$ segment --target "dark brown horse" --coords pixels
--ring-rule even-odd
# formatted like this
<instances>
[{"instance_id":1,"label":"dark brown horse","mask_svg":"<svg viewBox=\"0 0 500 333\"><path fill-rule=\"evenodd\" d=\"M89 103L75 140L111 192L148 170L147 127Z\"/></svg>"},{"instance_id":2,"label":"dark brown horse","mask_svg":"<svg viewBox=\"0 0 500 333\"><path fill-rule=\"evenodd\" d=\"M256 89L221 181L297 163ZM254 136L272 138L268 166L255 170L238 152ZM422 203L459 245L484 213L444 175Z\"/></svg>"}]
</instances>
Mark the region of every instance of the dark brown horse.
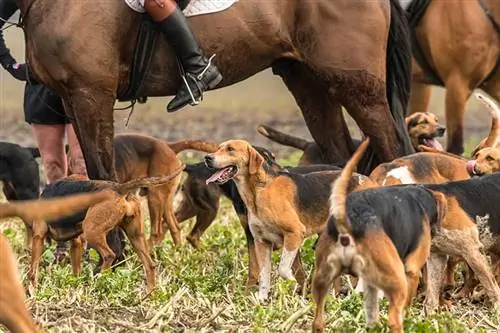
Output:
<instances>
[{"instance_id":1,"label":"dark brown horse","mask_svg":"<svg viewBox=\"0 0 500 333\"><path fill-rule=\"evenodd\" d=\"M445 109L447 136L447 151L457 154L464 153L463 124L466 103L474 89L479 88L483 90L500 103L500 2L496 0L412 0L407 10L413 34L413 43L416 65L414 66L412 95L410 113L425 112L429 103L431 92L431 85L443 86L446 90Z\"/></svg>"},{"instance_id":2,"label":"dark brown horse","mask_svg":"<svg viewBox=\"0 0 500 333\"><path fill-rule=\"evenodd\" d=\"M215 61L224 78L220 87L234 84L270 67L281 77L297 101L312 135L327 157L329 162L343 164L350 156L354 148L341 111L341 105L345 107L364 133L370 136L373 150L370 158L365 158L362 171L369 172L377 163L390 160L413 152L405 127L404 120L411 82L411 51L408 36L408 27L402 10L396 0L358 1L354 3L350 0L276 0L262 1L240 0L227 10L214 14L189 17L190 22L206 54L216 54ZM119 93L126 90L130 84L131 65L142 16L132 10L121 0L97 1L39 0L17 0L24 18L27 58L36 79L51 88L63 98L66 109L73 122L84 152L89 176L93 179L111 179L115 177L113 151L113 107ZM158 36L151 65L146 74L140 97L174 95L180 84L180 77L175 58L163 36Z\"/></svg>"}]
</instances>

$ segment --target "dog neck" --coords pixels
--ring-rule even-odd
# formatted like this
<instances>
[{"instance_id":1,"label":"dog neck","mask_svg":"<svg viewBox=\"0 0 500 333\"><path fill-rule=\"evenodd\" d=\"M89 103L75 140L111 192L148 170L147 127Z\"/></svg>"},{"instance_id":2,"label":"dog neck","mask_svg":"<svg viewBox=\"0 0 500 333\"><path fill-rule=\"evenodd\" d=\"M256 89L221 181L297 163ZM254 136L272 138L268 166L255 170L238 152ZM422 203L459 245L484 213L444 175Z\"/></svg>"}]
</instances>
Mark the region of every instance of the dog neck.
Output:
<instances>
[{"instance_id":1,"label":"dog neck","mask_svg":"<svg viewBox=\"0 0 500 333\"><path fill-rule=\"evenodd\" d=\"M266 186L276 178L277 174L270 169L264 167L259 169L257 173L253 174L246 173L239 176L238 175L233 179L236 185L239 193L248 210L257 215L257 197L260 191L264 190Z\"/></svg>"}]
</instances>

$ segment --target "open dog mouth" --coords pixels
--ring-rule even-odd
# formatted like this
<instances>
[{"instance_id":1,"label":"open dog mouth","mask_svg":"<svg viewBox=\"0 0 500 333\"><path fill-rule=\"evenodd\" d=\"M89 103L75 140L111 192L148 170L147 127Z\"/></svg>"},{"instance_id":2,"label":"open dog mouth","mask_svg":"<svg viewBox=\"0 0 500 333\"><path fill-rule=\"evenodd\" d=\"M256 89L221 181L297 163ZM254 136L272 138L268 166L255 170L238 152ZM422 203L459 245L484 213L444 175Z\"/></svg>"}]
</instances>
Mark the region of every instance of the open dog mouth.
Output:
<instances>
[{"instance_id":1,"label":"open dog mouth","mask_svg":"<svg viewBox=\"0 0 500 333\"><path fill-rule=\"evenodd\" d=\"M426 136L420 136L419 139L419 144L438 150L442 150L443 151L444 149L440 143L436 140L436 135L432 136L424 135Z\"/></svg>"},{"instance_id":2,"label":"open dog mouth","mask_svg":"<svg viewBox=\"0 0 500 333\"><path fill-rule=\"evenodd\" d=\"M223 184L230 180L237 174L238 170L237 166L231 165L233 166L230 166L219 169L211 176L206 180L206 184L214 183L219 184Z\"/></svg>"}]
</instances>

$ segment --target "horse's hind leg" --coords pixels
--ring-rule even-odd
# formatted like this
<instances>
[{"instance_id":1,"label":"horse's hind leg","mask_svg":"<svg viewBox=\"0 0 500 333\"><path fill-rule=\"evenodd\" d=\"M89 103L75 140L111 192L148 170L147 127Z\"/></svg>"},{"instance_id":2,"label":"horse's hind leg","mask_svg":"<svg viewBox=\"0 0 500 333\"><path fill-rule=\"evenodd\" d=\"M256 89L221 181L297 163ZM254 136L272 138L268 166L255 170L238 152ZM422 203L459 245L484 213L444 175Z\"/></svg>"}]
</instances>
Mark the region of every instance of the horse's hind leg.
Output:
<instances>
[{"instance_id":1,"label":"horse's hind leg","mask_svg":"<svg viewBox=\"0 0 500 333\"><path fill-rule=\"evenodd\" d=\"M445 112L447 132L447 151L456 154L461 155L464 151L463 124L465 109L467 101L471 93L471 91L468 86L468 82L463 78L461 74L457 74L448 79L445 84L446 91L445 104Z\"/></svg>"},{"instance_id":2,"label":"horse's hind leg","mask_svg":"<svg viewBox=\"0 0 500 333\"><path fill-rule=\"evenodd\" d=\"M432 90L432 86L430 85L419 83L413 83L412 86L410 101L410 107L409 114L420 112L426 112L430 101Z\"/></svg>"},{"instance_id":3,"label":"horse's hind leg","mask_svg":"<svg viewBox=\"0 0 500 333\"><path fill-rule=\"evenodd\" d=\"M113 139L114 135L113 108L115 102L115 98L114 94L97 89L80 89L76 90L70 90L63 98L65 109L72 122L84 155L88 175L90 179L111 180L116 180L116 176L114 168L114 152Z\"/></svg>"},{"instance_id":4,"label":"horse's hind leg","mask_svg":"<svg viewBox=\"0 0 500 333\"><path fill-rule=\"evenodd\" d=\"M284 60L278 63L273 66L273 71L282 78L284 82L294 97L302 112L303 116L312 136L321 149L327 162L332 164L343 165L349 158L354 148L352 141L339 104L329 95L328 88L306 65L298 62Z\"/></svg>"},{"instance_id":5,"label":"horse's hind leg","mask_svg":"<svg viewBox=\"0 0 500 333\"><path fill-rule=\"evenodd\" d=\"M364 71L344 71L341 75L341 85L338 89L337 95L341 98L341 102L346 108L361 130L365 135L369 136L373 144L372 146L376 154L381 160L380 162L387 162L404 155L404 150L398 143L400 142L396 132L396 124L391 114L386 95L385 83ZM399 146L401 149L393 149Z\"/></svg>"}]
</instances>

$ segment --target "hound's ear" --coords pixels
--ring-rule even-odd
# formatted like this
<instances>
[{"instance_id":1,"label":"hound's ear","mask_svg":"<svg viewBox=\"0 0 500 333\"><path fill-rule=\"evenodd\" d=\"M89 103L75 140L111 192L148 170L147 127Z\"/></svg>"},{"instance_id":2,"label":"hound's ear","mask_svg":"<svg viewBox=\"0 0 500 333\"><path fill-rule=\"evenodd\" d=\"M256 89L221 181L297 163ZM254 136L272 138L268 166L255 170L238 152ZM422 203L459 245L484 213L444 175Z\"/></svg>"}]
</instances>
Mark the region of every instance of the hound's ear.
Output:
<instances>
[{"instance_id":1,"label":"hound's ear","mask_svg":"<svg viewBox=\"0 0 500 333\"><path fill-rule=\"evenodd\" d=\"M441 225L444 221L446 219L447 213L447 208L448 208L446 196L441 192L435 192L433 191L436 201L436 206L437 210L436 219L435 221L430 221L431 223L431 230L437 231L441 229Z\"/></svg>"},{"instance_id":2,"label":"hound's ear","mask_svg":"<svg viewBox=\"0 0 500 333\"><path fill-rule=\"evenodd\" d=\"M412 115L408 116L405 118L405 122L408 127L409 123L410 122L412 117L410 116Z\"/></svg>"},{"instance_id":3,"label":"hound's ear","mask_svg":"<svg viewBox=\"0 0 500 333\"><path fill-rule=\"evenodd\" d=\"M248 148L249 154L249 165L248 163L249 170L249 174L252 175L256 174L259 170L259 169L263 167L264 161L264 159L254 148L250 147Z\"/></svg>"}]
</instances>

